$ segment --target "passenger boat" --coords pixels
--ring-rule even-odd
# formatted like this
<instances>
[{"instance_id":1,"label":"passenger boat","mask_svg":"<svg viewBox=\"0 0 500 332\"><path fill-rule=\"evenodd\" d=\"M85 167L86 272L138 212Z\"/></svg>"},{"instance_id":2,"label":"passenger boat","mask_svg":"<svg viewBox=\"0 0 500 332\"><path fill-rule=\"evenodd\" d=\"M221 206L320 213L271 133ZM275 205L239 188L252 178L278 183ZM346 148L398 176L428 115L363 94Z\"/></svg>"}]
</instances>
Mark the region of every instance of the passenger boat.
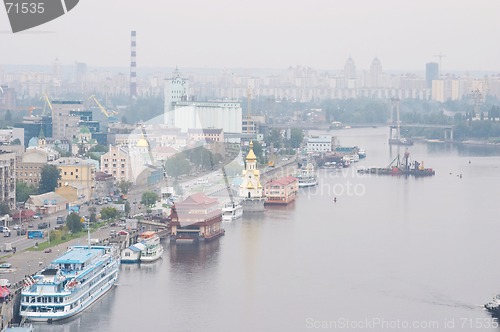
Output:
<instances>
[{"instance_id":1,"label":"passenger boat","mask_svg":"<svg viewBox=\"0 0 500 332\"><path fill-rule=\"evenodd\" d=\"M144 245L145 248L141 251L140 258L140 262L152 262L158 260L161 256L164 250L164 249L160 242L160 239L157 233L152 231L146 231L140 235L139 239L138 239L140 243Z\"/></svg>"},{"instance_id":2,"label":"passenger boat","mask_svg":"<svg viewBox=\"0 0 500 332\"><path fill-rule=\"evenodd\" d=\"M242 205L238 203L234 202L230 202L225 205L222 209L222 221L225 222L230 222L239 218L242 217L243 211Z\"/></svg>"},{"instance_id":3,"label":"passenger boat","mask_svg":"<svg viewBox=\"0 0 500 332\"><path fill-rule=\"evenodd\" d=\"M299 188L304 187L316 186L318 184L317 180L317 176L315 170L314 164L310 162L308 162L305 166L301 167L298 172L295 176L298 180L298 186Z\"/></svg>"},{"instance_id":4,"label":"passenger boat","mask_svg":"<svg viewBox=\"0 0 500 332\"><path fill-rule=\"evenodd\" d=\"M110 246L71 246L69 250L31 278L27 278L21 292L20 315L28 321L45 321L50 322L67 318L82 312L115 285L118 277L119 265L117 248Z\"/></svg>"}]
</instances>

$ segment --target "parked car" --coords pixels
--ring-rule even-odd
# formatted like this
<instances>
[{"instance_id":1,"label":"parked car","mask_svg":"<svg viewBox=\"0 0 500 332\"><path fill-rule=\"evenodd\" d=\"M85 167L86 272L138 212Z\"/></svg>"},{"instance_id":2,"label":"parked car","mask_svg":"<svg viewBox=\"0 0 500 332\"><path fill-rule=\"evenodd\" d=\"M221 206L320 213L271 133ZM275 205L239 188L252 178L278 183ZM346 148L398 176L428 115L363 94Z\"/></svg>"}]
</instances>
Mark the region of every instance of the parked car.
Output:
<instances>
[{"instance_id":1,"label":"parked car","mask_svg":"<svg viewBox=\"0 0 500 332\"><path fill-rule=\"evenodd\" d=\"M0 226L1 228L1 232L4 233L10 233L11 230L7 227L5 226Z\"/></svg>"},{"instance_id":2,"label":"parked car","mask_svg":"<svg viewBox=\"0 0 500 332\"><path fill-rule=\"evenodd\" d=\"M0 268L11 268L12 264L10 263L2 263L1 265L0 263Z\"/></svg>"},{"instance_id":3,"label":"parked car","mask_svg":"<svg viewBox=\"0 0 500 332\"><path fill-rule=\"evenodd\" d=\"M48 248L44 250L44 253L51 253L52 251L52 249L50 248Z\"/></svg>"},{"instance_id":4,"label":"parked car","mask_svg":"<svg viewBox=\"0 0 500 332\"><path fill-rule=\"evenodd\" d=\"M44 229L49 227L49 224L47 222L43 222L39 224L38 225L38 229Z\"/></svg>"},{"instance_id":5,"label":"parked car","mask_svg":"<svg viewBox=\"0 0 500 332\"><path fill-rule=\"evenodd\" d=\"M26 229L22 228L17 230L17 235L26 235Z\"/></svg>"},{"instance_id":6,"label":"parked car","mask_svg":"<svg viewBox=\"0 0 500 332\"><path fill-rule=\"evenodd\" d=\"M13 226L13 230L17 230L21 228L19 224L18 226L17 224Z\"/></svg>"},{"instance_id":7,"label":"parked car","mask_svg":"<svg viewBox=\"0 0 500 332\"><path fill-rule=\"evenodd\" d=\"M56 223L59 224L64 224L65 222L64 217L60 216L58 216L56 220Z\"/></svg>"},{"instance_id":8,"label":"parked car","mask_svg":"<svg viewBox=\"0 0 500 332\"><path fill-rule=\"evenodd\" d=\"M10 232L6 232L2 233L4 234L4 237L10 237L11 236L11 232L9 231Z\"/></svg>"},{"instance_id":9,"label":"parked car","mask_svg":"<svg viewBox=\"0 0 500 332\"><path fill-rule=\"evenodd\" d=\"M11 243L5 243L3 249L4 252L9 252L13 251L13 248Z\"/></svg>"},{"instance_id":10,"label":"parked car","mask_svg":"<svg viewBox=\"0 0 500 332\"><path fill-rule=\"evenodd\" d=\"M0 279L0 286L5 287L11 287L11 284L9 280L7 279Z\"/></svg>"}]
</instances>

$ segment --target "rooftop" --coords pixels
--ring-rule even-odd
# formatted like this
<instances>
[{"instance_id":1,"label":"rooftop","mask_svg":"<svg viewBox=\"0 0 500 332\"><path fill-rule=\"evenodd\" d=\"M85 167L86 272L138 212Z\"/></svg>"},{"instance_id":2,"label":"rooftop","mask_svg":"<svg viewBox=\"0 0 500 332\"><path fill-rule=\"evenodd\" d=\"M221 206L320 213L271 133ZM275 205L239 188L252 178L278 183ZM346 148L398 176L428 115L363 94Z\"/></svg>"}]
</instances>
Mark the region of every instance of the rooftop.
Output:
<instances>
[{"instance_id":1,"label":"rooftop","mask_svg":"<svg viewBox=\"0 0 500 332\"><path fill-rule=\"evenodd\" d=\"M81 264L86 262L92 258L92 257L99 256L103 255L103 249L101 248L75 247L71 247L73 248L52 262L54 264Z\"/></svg>"}]
</instances>

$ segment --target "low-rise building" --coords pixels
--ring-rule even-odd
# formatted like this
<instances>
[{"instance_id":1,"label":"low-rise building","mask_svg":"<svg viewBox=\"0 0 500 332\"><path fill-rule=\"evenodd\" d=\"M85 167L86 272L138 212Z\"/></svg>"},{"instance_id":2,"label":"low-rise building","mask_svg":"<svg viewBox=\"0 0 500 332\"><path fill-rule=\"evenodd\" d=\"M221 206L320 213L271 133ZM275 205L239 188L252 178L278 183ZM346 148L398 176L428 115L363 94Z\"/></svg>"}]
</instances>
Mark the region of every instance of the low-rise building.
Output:
<instances>
[{"instance_id":1,"label":"low-rise building","mask_svg":"<svg viewBox=\"0 0 500 332\"><path fill-rule=\"evenodd\" d=\"M306 148L308 152L316 152L323 153L330 152L334 150L335 141L334 137L326 135L321 135L323 136L312 136L307 138L307 143Z\"/></svg>"},{"instance_id":2,"label":"low-rise building","mask_svg":"<svg viewBox=\"0 0 500 332\"><path fill-rule=\"evenodd\" d=\"M223 235L225 231L222 227L222 212L217 199L206 196L200 192L187 197L184 201L176 203L172 208L171 213L171 241L191 242L208 241Z\"/></svg>"},{"instance_id":3,"label":"low-rise building","mask_svg":"<svg viewBox=\"0 0 500 332\"><path fill-rule=\"evenodd\" d=\"M94 160L77 158L71 157L67 158L65 157L49 163L56 166L60 171L61 177L58 182L58 187L74 185L81 192L85 192L86 201L91 198L95 185L96 162Z\"/></svg>"},{"instance_id":4,"label":"low-rise building","mask_svg":"<svg viewBox=\"0 0 500 332\"><path fill-rule=\"evenodd\" d=\"M39 195L31 195L25 204L26 208L34 211L37 213L44 215L50 215L66 209L66 205L68 202L65 198L53 192L43 194Z\"/></svg>"},{"instance_id":5,"label":"low-rise building","mask_svg":"<svg viewBox=\"0 0 500 332\"><path fill-rule=\"evenodd\" d=\"M282 178L274 180L269 181L265 184L265 188L264 192L266 201L265 202L266 205L271 204L285 205L290 203L294 201L296 197L298 190L298 182L297 178L291 176L287 176Z\"/></svg>"}]
</instances>

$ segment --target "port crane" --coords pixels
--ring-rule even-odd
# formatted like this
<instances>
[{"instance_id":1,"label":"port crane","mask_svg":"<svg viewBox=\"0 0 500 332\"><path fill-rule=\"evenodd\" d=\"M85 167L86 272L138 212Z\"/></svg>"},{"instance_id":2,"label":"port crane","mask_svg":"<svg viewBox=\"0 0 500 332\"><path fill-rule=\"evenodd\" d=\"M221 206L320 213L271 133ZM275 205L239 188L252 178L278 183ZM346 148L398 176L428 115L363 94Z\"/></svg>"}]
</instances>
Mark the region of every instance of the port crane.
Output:
<instances>
[{"instance_id":1,"label":"port crane","mask_svg":"<svg viewBox=\"0 0 500 332\"><path fill-rule=\"evenodd\" d=\"M48 95L44 93L41 97L40 100L44 100L44 105L42 111L42 115L45 115L46 113L46 108L49 107L51 114L53 110L52 104Z\"/></svg>"},{"instance_id":2,"label":"port crane","mask_svg":"<svg viewBox=\"0 0 500 332\"><path fill-rule=\"evenodd\" d=\"M91 100L90 99L94 101L102 113L108 118L109 118L119 113L115 111L109 111L99 102L95 96L96 95L92 95L87 99Z\"/></svg>"}]
</instances>

